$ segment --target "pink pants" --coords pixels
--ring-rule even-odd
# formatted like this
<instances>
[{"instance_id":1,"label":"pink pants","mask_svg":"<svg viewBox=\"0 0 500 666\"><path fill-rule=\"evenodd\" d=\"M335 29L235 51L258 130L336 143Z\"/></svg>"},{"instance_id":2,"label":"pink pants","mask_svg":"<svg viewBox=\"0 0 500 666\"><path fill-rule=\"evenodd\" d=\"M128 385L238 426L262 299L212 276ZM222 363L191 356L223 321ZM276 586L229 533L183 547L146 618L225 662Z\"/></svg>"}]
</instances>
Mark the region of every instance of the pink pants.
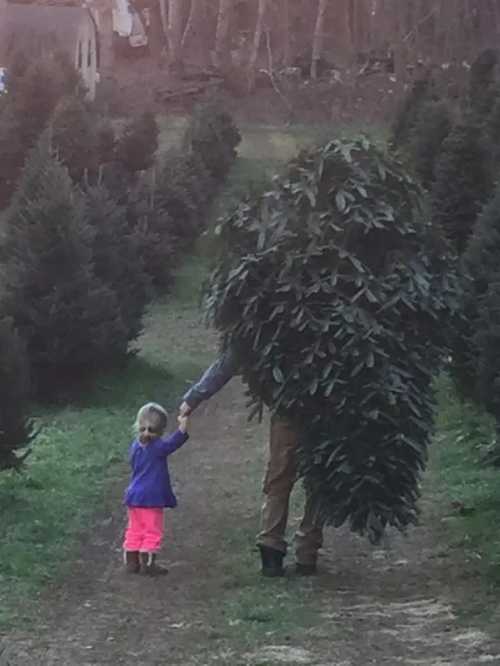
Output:
<instances>
[{"instance_id":1,"label":"pink pants","mask_svg":"<svg viewBox=\"0 0 500 666\"><path fill-rule=\"evenodd\" d=\"M156 552L160 549L163 537L164 529L164 510L161 508L152 508L128 507L128 524L125 533L125 538L123 546L125 551Z\"/></svg>"}]
</instances>

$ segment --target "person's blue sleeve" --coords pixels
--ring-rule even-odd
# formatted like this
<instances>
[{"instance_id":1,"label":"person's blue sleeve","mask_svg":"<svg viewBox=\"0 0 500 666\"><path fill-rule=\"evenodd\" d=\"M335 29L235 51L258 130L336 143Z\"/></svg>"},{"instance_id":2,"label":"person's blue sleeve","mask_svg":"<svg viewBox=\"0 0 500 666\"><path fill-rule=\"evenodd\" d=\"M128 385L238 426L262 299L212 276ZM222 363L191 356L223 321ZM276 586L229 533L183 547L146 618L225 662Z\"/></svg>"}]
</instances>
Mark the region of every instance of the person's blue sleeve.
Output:
<instances>
[{"instance_id":1,"label":"person's blue sleeve","mask_svg":"<svg viewBox=\"0 0 500 666\"><path fill-rule=\"evenodd\" d=\"M167 456L171 454L181 447L189 438L188 433L181 432L180 430L176 430L172 435L165 439L155 441L155 448L160 456Z\"/></svg>"},{"instance_id":2,"label":"person's blue sleeve","mask_svg":"<svg viewBox=\"0 0 500 666\"><path fill-rule=\"evenodd\" d=\"M189 391L184 395L183 399L189 406L192 410L196 409L201 402L207 400L220 390L239 370L236 360L231 351L227 351L215 362L208 368L197 383L193 385Z\"/></svg>"}]
</instances>

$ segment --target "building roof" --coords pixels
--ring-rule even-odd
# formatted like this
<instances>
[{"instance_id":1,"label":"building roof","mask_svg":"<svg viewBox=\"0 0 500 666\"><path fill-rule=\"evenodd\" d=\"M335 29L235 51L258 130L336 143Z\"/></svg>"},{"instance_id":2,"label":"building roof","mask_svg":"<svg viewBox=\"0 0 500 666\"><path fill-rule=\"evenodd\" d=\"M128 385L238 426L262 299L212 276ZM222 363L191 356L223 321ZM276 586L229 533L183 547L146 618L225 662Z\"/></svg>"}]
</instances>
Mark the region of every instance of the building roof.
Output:
<instances>
[{"instance_id":1,"label":"building roof","mask_svg":"<svg viewBox=\"0 0 500 666\"><path fill-rule=\"evenodd\" d=\"M63 6L57 5L47 6L7 3L0 12L0 63L7 62L13 51L18 49L21 44L26 45L30 51L48 47L52 49L56 48L68 52L73 59L75 52L79 27L83 21L93 20L88 9L81 7Z\"/></svg>"}]
</instances>

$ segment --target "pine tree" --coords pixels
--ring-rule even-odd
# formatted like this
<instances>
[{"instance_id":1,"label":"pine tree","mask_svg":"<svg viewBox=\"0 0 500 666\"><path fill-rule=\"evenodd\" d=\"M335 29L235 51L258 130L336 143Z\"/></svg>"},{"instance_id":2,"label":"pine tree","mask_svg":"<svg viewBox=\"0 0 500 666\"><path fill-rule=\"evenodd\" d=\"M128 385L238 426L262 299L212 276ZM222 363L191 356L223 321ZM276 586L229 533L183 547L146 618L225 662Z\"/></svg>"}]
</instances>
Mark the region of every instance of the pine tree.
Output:
<instances>
[{"instance_id":1,"label":"pine tree","mask_svg":"<svg viewBox=\"0 0 500 666\"><path fill-rule=\"evenodd\" d=\"M156 187L155 208L166 213L170 221L170 230L172 238L178 245L180 249L186 249L196 240L207 221L209 199L213 197L215 185L202 159L196 154L181 155L174 150L165 155L158 171L158 177Z\"/></svg>"},{"instance_id":2,"label":"pine tree","mask_svg":"<svg viewBox=\"0 0 500 666\"><path fill-rule=\"evenodd\" d=\"M463 258L463 284L462 317L457 323L457 348L453 354L453 373L461 394L483 405L497 420L500 426L500 394L498 390L500 379L500 361L497 356L500 343L500 266L498 260L500 253L500 188L497 187L495 195L479 217L474 234L471 239Z\"/></svg>"},{"instance_id":3,"label":"pine tree","mask_svg":"<svg viewBox=\"0 0 500 666\"><path fill-rule=\"evenodd\" d=\"M34 145L45 128L58 102L63 95L72 93L78 89L79 80L74 68L62 57L42 57L32 62L27 62L21 54L10 69L9 90L6 101L0 111L0 196L0 209L7 205L14 190L28 152Z\"/></svg>"},{"instance_id":4,"label":"pine tree","mask_svg":"<svg viewBox=\"0 0 500 666\"><path fill-rule=\"evenodd\" d=\"M225 177L233 164L237 154L236 149L241 140L241 135L232 118L214 99L196 108L186 131L183 143L186 152L193 152L199 156L216 182L221 182Z\"/></svg>"},{"instance_id":5,"label":"pine tree","mask_svg":"<svg viewBox=\"0 0 500 666\"><path fill-rule=\"evenodd\" d=\"M119 138L116 145L116 160L131 174L149 169L154 163L155 155L158 148L158 139L159 131L154 114L150 112L145 112L140 116L127 123L122 134Z\"/></svg>"},{"instance_id":6,"label":"pine tree","mask_svg":"<svg viewBox=\"0 0 500 666\"><path fill-rule=\"evenodd\" d=\"M452 118L448 104L442 100L437 102L429 102L424 105L412 131L411 130L408 150L417 173L425 187L429 188L434 181L434 171L436 162L441 150L443 142L450 132L452 127Z\"/></svg>"},{"instance_id":7,"label":"pine tree","mask_svg":"<svg viewBox=\"0 0 500 666\"><path fill-rule=\"evenodd\" d=\"M5 288L0 304L0 311L11 317L20 334L25 341L33 379L38 394L44 396L73 384L123 353L123 326L115 294L94 275L92 254L93 232L85 217L85 210L81 196L76 192L67 171L51 154L49 136L46 132L30 155L18 189L5 216L0 255L3 266Z\"/></svg>"},{"instance_id":8,"label":"pine tree","mask_svg":"<svg viewBox=\"0 0 500 666\"><path fill-rule=\"evenodd\" d=\"M19 117L16 116L13 106L9 104L0 111L0 210L6 207L15 188L16 182L23 164L24 156L24 147L21 140L21 126Z\"/></svg>"},{"instance_id":9,"label":"pine tree","mask_svg":"<svg viewBox=\"0 0 500 666\"><path fill-rule=\"evenodd\" d=\"M480 127L471 122L457 125L443 142L442 150L435 167L435 181L431 193L432 221L442 229L453 245L458 255L462 254L473 231L479 212L492 194L493 184L489 168L488 157L482 141L482 132Z\"/></svg>"},{"instance_id":10,"label":"pine tree","mask_svg":"<svg viewBox=\"0 0 500 666\"><path fill-rule=\"evenodd\" d=\"M137 239L139 246L137 253L143 263L144 269L154 289L164 293L169 291L173 283L173 267L178 260L178 241L175 237L173 231L176 225L168 213L155 203L155 187L143 181L128 190L123 201L126 208L129 228Z\"/></svg>"},{"instance_id":11,"label":"pine tree","mask_svg":"<svg viewBox=\"0 0 500 666\"><path fill-rule=\"evenodd\" d=\"M11 469L20 469L24 459L29 452L29 445L33 437L33 428L31 422L27 416L30 387L28 366L25 356L24 345L15 331L10 320L4 316L0 316L0 381L3 389L0 395L0 470Z\"/></svg>"},{"instance_id":12,"label":"pine tree","mask_svg":"<svg viewBox=\"0 0 500 666\"><path fill-rule=\"evenodd\" d=\"M118 204L102 186L96 186L86 191L86 217L93 230L93 255L95 275L116 294L121 316L124 326L124 337L120 345L125 356L130 343L138 337L142 329L142 320L150 292L150 278L147 273L142 254L145 241L143 233L136 227L131 229L128 222L126 208Z\"/></svg>"},{"instance_id":13,"label":"pine tree","mask_svg":"<svg viewBox=\"0 0 500 666\"><path fill-rule=\"evenodd\" d=\"M391 132L390 146L394 149L401 149L408 144L413 130L426 103L430 101L432 85L430 78L424 78L416 81L402 103L395 118Z\"/></svg>"},{"instance_id":14,"label":"pine tree","mask_svg":"<svg viewBox=\"0 0 500 666\"><path fill-rule=\"evenodd\" d=\"M490 113L498 98L498 89L496 83L496 75L495 71L498 63L498 52L494 49L489 48L482 51L472 64L469 76L469 91L468 100L471 112L474 116L475 122L480 123L484 122Z\"/></svg>"},{"instance_id":15,"label":"pine tree","mask_svg":"<svg viewBox=\"0 0 500 666\"><path fill-rule=\"evenodd\" d=\"M76 182L81 181L85 174L95 177L99 163L99 139L96 129L96 119L83 99L78 96L74 95L69 97L64 97L57 105L51 119L52 143L60 161L67 167L72 178Z\"/></svg>"}]
</instances>

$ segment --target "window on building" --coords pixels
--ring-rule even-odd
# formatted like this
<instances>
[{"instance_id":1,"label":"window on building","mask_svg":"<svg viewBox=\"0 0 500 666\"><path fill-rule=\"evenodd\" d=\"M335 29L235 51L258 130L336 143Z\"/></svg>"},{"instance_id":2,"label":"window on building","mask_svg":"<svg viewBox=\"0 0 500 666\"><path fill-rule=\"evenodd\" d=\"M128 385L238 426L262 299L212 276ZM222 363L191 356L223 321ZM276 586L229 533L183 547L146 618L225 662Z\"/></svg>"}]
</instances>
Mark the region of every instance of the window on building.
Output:
<instances>
[{"instance_id":1,"label":"window on building","mask_svg":"<svg viewBox=\"0 0 500 666\"><path fill-rule=\"evenodd\" d=\"M91 68L92 64L92 43L90 39L88 42L87 62L87 67L90 68Z\"/></svg>"},{"instance_id":2,"label":"window on building","mask_svg":"<svg viewBox=\"0 0 500 666\"><path fill-rule=\"evenodd\" d=\"M83 65L83 46L81 41L79 41L78 44L78 60L77 67L80 71L81 70Z\"/></svg>"}]
</instances>

